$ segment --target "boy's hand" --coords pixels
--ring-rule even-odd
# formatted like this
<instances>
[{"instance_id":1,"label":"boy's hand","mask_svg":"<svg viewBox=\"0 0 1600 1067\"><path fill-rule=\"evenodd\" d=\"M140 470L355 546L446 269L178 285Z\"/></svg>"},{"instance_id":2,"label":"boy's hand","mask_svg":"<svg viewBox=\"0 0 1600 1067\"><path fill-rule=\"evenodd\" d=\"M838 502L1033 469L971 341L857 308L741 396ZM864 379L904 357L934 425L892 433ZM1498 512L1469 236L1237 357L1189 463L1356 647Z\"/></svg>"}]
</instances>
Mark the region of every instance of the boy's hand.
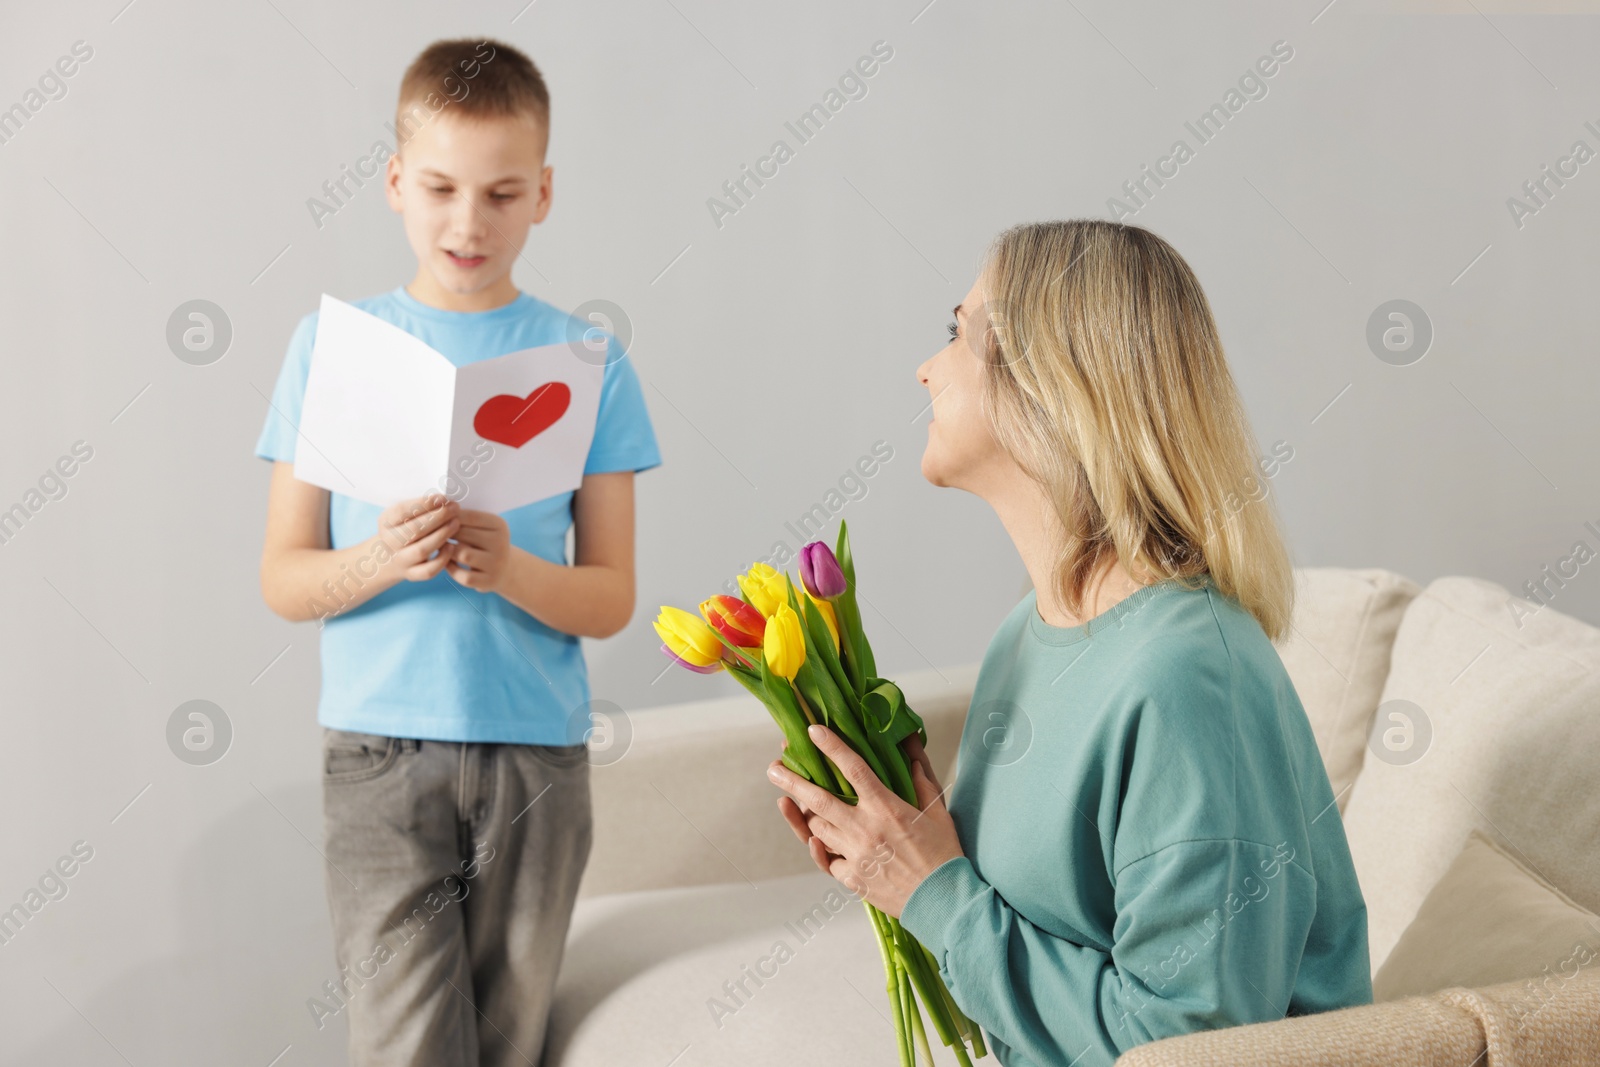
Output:
<instances>
[{"instance_id":1,"label":"boy's hand","mask_svg":"<svg viewBox=\"0 0 1600 1067\"><path fill-rule=\"evenodd\" d=\"M494 513L465 509L460 512L460 526L455 535L453 556L446 568L450 576L460 584L481 592L497 591L506 581L512 549L508 525L502 517Z\"/></svg>"},{"instance_id":2,"label":"boy's hand","mask_svg":"<svg viewBox=\"0 0 1600 1067\"><path fill-rule=\"evenodd\" d=\"M381 513L378 520L378 537L392 552L391 558L380 567L392 581L427 581L436 576L451 559L456 547L447 540L460 528L460 505L438 493L396 502Z\"/></svg>"}]
</instances>

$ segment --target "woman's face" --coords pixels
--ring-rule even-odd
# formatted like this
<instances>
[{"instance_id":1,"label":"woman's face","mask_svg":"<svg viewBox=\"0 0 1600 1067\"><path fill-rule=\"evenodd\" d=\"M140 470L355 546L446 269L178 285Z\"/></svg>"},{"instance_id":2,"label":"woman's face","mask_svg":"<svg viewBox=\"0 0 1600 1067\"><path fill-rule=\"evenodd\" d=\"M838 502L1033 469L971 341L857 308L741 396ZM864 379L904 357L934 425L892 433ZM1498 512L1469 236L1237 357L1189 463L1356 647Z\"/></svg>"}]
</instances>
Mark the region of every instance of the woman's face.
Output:
<instances>
[{"instance_id":1,"label":"woman's face","mask_svg":"<svg viewBox=\"0 0 1600 1067\"><path fill-rule=\"evenodd\" d=\"M928 426L928 438L921 464L922 475L933 485L963 488L981 495L981 489L991 480L1004 457L981 410L981 376L984 364L976 346L987 318L984 306L984 282L981 275L955 310L955 334L946 346L916 369L918 381L930 390L933 417Z\"/></svg>"}]
</instances>

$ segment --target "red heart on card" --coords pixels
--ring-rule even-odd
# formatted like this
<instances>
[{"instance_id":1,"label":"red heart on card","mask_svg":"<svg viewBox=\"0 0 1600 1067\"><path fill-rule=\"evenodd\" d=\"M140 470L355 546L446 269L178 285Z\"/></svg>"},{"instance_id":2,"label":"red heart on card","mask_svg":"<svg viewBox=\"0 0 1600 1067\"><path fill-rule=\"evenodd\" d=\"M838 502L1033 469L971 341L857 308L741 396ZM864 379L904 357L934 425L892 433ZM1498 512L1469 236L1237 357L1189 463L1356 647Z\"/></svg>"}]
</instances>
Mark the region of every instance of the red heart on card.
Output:
<instances>
[{"instance_id":1,"label":"red heart on card","mask_svg":"<svg viewBox=\"0 0 1600 1067\"><path fill-rule=\"evenodd\" d=\"M557 422L567 410L572 392L565 383L557 381L542 384L525 397L507 394L497 395L482 403L473 420L474 431L483 439L519 448Z\"/></svg>"}]
</instances>

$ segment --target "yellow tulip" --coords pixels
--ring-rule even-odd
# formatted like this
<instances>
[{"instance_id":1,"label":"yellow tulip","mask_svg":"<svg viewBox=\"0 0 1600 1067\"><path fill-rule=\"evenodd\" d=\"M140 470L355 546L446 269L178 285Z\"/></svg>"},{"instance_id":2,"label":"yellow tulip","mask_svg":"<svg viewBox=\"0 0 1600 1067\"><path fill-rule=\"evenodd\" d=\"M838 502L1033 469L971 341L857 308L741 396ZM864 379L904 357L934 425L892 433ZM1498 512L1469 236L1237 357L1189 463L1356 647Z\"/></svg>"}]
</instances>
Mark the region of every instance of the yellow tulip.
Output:
<instances>
[{"instance_id":1,"label":"yellow tulip","mask_svg":"<svg viewBox=\"0 0 1600 1067\"><path fill-rule=\"evenodd\" d=\"M824 619L833 640L834 650L838 651L840 643L840 635L834 605L829 601L812 596L803 586L794 586L798 604L803 608L804 602L802 598L809 599L816 607Z\"/></svg>"},{"instance_id":2,"label":"yellow tulip","mask_svg":"<svg viewBox=\"0 0 1600 1067\"><path fill-rule=\"evenodd\" d=\"M739 576L737 580L742 591L751 604L765 617L770 619L779 606L787 601L788 576L765 563L757 562L752 564L745 575Z\"/></svg>"},{"instance_id":3,"label":"yellow tulip","mask_svg":"<svg viewBox=\"0 0 1600 1067\"><path fill-rule=\"evenodd\" d=\"M662 606L660 614L653 624L656 631L672 654L694 667L707 667L718 663L722 656L723 646L707 623L698 616L673 606Z\"/></svg>"},{"instance_id":4,"label":"yellow tulip","mask_svg":"<svg viewBox=\"0 0 1600 1067\"><path fill-rule=\"evenodd\" d=\"M775 613L768 620L763 639L763 653L768 667L775 673L790 681L794 679L805 659L805 643L800 621L794 610L784 603L778 606Z\"/></svg>"}]
</instances>

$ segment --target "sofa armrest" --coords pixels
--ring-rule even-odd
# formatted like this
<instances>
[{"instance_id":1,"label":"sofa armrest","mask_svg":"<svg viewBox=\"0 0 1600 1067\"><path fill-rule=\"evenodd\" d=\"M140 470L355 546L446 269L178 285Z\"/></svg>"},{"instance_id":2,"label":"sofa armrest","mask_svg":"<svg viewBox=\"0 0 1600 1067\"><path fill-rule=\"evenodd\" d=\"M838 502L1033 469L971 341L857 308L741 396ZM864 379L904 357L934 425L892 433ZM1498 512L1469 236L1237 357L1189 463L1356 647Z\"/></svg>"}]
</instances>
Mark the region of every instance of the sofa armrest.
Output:
<instances>
[{"instance_id":1,"label":"sofa armrest","mask_svg":"<svg viewBox=\"0 0 1600 1067\"><path fill-rule=\"evenodd\" d=\"M1538 979L1509 982L1477 989L1451 988L1434 993L1310 1015L1166 1038L1131 1048L1116 1060L1116 1067L1272 1067L1290 1062L1303 1067L1389 1067L1394 1064L1424 1064L1433 1067L1589 1067L1600 1062L1600 965L1574 971L1573 975L1546 973Z\"/></svg>"},{"instance_id":2,"label":"sofa armrest","mask_svg":"<svg viewBox=\"0 0 1600 1067\"><path fill-rule=\"evenodd\" d=\"M780 791L765 777L765 766L781 753L782 739L768 712L748 693L629 713L630 741L621 759L591 767L595 838L578 896L725 882L752 882L816 870L806 850L798 843L776 808ZM908 673L896 679L912 708L924 719L930 755L946 786L978 671L978 665Z\"/></svg>"}]
</instances>

